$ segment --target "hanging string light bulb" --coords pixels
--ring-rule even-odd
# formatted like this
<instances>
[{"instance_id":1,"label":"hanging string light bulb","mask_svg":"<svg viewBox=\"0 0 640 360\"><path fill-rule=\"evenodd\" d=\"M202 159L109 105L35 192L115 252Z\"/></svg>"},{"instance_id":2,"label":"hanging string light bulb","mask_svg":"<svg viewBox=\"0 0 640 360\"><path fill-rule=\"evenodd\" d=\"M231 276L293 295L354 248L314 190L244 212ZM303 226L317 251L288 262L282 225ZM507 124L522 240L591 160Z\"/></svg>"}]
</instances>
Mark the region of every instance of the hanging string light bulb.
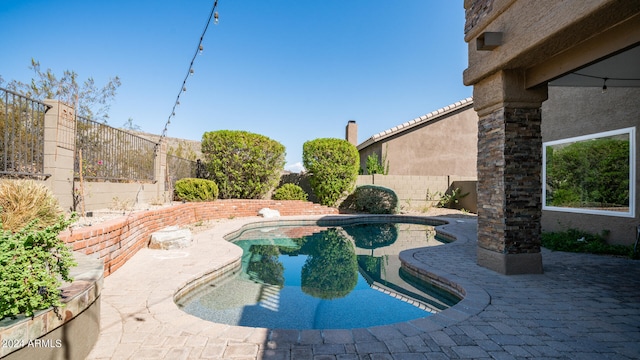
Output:
<instances>
[{"instance_id":1,"label":"hanging string light bulb","mask_svg":"<svg viewBox=\"0 0 640 360\"><path fill-rule=\"evenodd\" d=\"M604 79L603 77L603 80L602 93L606 93L607 91L607 87L606 83L608 79L606 76Z\"/></svg>"},{"instance_id":2,"label":"hanging string light bulb","mask_svg":"<svg viewBox=\"0 0 640 360\"><path fill-rule=\"evenodd\" d=\"M216 26L219 22L219 17L218 12L215 12L214 15L214 23Z\"/></svg>"},{"instance_id":3,"label":"hanging string light bulb","mask_svg":"<svg viewBox=\"0 0 640 360\"><path fill-rule=\"evenodd\" d=\"M175 117L175 108L180 105L180 95L187 90L186 86L186 82L188 78L194 74L193 66L195 59L198 55L203 53L204 48L202 43L207 30L213 18L215 24L217 24L219 20L218 12L216 10L218 4L218 0L215 0L208 18L203 31L201 35L199 40L198 45L190 63L188 71L183 81L182 87L177 96L171 114L165 124L164 128L160 137L159 144L165 136L166 137L167 130L170 123L172 117Z\"/></svg>"}]
</instances>

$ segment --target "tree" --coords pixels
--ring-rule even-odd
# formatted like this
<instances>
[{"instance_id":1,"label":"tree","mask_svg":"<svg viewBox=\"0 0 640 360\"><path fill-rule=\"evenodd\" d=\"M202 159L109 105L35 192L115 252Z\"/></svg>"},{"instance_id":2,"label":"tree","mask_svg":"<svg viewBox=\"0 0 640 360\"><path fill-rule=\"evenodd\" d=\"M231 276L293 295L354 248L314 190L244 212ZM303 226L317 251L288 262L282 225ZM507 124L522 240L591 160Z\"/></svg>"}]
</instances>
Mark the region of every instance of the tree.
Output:
<instances>
[{"instance_id":1,"label":"tree","mask_svg":"<svg viewBox=\"0 0 640 360\"><path fill-rule=\"evenodd\" d=\"M121 84L119 77L112 78L101 88L96 85L94 80L91 76L81 84L78 81L78 75L75 71L65 70L59 79L51 69L42 70L40 63L32 58L30 69L34 70L34 77L29 84L14 80L8 83L7 87L11 90L37 100L54 99L59 100L75 108L78 115L97 121L107 122L110 103L116 95L116 90ZM3 80L0 76L0 85Z\"/></svg>"},{"instance_id":2,"label":"tree","mask_svg":"<svg viewBox=\"0 0 640 360\"><path fill-rule=\"evenodd\" d=\"M305 142L303 145L303 159L304 167L311 173L310 183L313 190L322 205L333 206L344 196L351 192L355 185L357 179L360 159L358 151L354 145L345 140L332 138L322 138Z\"/></svg>"},{"instance_id":3,"label":"tree","mask_svg":"<svg viewBox=\"0 0 640 360\"><path fill-rule=\"evenodd\" d=\"M133 131L141 131L141 127L139 125L135 124L132 117L129 117L128 119L122 126L123 129Z\"/></svg>"},{"instance_id":4,"label":"tree","mask_svg":"<svg viewBox=\"0 0 640 360\"><path fill-rule=\"evenodd\" d=\"M285 149L282 144L265 136L244 131L221 130L204 133L201 144L206 170L209 174L209 178L217 184L219 189L219 198L224 199L234 198L247 199L260 199L276 186L284 166Z\"/></svg>"}]
</instances>

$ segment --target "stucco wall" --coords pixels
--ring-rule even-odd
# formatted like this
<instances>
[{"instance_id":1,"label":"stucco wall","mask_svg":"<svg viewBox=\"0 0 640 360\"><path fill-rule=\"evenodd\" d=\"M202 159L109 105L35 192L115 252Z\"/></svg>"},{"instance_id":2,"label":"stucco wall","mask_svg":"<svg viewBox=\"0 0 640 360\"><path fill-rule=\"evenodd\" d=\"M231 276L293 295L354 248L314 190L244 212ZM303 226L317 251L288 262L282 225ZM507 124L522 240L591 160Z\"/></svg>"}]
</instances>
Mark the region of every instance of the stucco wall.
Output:
<instances>
[{"instance_id":1,"label":"stucco wall","mask_svg":"<svg viewBox=\"0 0 640 360\"><path fill-rule=\"evenodd\" d=\"M376 151L380 160L385 153L389 163L389 175L442 176L452 175L476 177L477 141L478 117L471 105L440 119L435 119L377 142L360 150L361 167L365 169L366 157Z\"/></svg>"},{"instance_id":2,"label":"stucco wall","mask_svg":"<svg viewBox=\"0 0 640 360\"><path fill-rule=\"evenodd\" d=\"M605 94L598 88L566 87L549 87L549 100L543 103L542 110L542 142L557 140L607 131L636 126L636 137L640 129L640 88L618 88L610 87ZM635 218L625 218L621 217L571 213L543 210L542 215L542 231L553 231L564 230L568 228L577 228L594 233L599 233L605 230L610 231L609 242L616 244L633 244L636 237L636 226L640 224L640 177L636 176L635 186L636 190L635 202L636 210ZM636 175L640 167L640 153L637 137L636 139Z\"/></svg>"},{"instance_id":3,"label":"stucco wall","mask_svg":"<svg viewBox=\"0 0 640 360\"><path fill-rule=\"evenodd\" d=\"M626 42L624 38L597 39L594 35L608 30L624 21L637 12L640 5L637 1L599 0L490 0L466 0L464 4L467 12L467 22L465 28L465 40L468 44L469 66L464 73L464 84L473 85L493 73L502 69L529 69L527 83L533 78L539 79L526 85L528 87L562 74L631 44ZM501 32L503 36L501 45L494 51L476 50L476 40L483 32ZM550 58L562 53L566 53L570 48L571 56L564 58L550 66ZM474 101L478 103L485 94L474 92ZM633 37L626 36L626 40L633 42ZM540 69L531 69L538 65Z\"/></svg>"}]
</instances>

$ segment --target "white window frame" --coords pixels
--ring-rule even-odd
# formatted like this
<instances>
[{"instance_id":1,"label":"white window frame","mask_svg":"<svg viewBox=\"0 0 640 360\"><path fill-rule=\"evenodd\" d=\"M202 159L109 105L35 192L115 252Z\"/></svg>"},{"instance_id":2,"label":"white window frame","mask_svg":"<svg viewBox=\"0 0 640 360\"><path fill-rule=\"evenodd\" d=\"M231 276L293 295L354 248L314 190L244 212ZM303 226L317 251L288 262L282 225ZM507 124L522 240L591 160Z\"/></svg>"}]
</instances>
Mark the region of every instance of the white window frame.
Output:
<instances>
[{"instance_id":1,"label":"white window frame","mask_svg":"<svg viewBox=\"0 0 640 360\"><path fill-rule=\"evenodd\" d=\"M632 127L581 136L546 142L543 143L542 152L542 210L587 214L621 217L631 218L635 218L636 197L635 193L636 187L636 129L637 128ZM607 210L598 210L582 208L577 208L550 206L546 206L546 181L547 147L550 146L612 136L627 134L629 137L629 159L630 163L629 170L629 211L624 212Z\"/></svg>"}]
</instances>

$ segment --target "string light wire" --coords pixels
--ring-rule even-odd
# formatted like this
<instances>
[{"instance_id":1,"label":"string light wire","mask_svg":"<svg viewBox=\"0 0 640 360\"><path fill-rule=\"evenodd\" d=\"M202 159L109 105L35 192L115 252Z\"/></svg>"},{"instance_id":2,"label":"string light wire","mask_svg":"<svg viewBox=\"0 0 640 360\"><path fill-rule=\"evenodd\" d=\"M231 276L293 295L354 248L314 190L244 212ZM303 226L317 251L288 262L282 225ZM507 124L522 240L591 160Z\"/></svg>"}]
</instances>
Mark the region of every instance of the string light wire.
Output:
<instances>
[{"instance_id":1,"label":"string light wire","mask_svg":"<svg viewBox=\"0 0 640 360\"><path fill-rule=\"evenodd\" d=\"M604 77L592 75L584 74L576 72L571 73L578 76L579 76L591 78L596 79L603 80L602 92L605 93L607 90L607 82L608 80L619 81L640 81L640 79L626 78L616 78Z\"/></svg>"},{"instance_id":2,"label":"string light wire","mask_svg":"<svg viewBox=\"0 0 640 360\"><path fill-rule=\"evenodd\" d=\"M204 48L202 42L203 44L204 37L207 31L212 19L214 19L214 23L217 24L219 20L218 14L217 12L218 0L215 0L200 38L194 54L192 58L188 69L177 96L171 112L165 124L161 135L159 140L159 144L165 136L166 138L167 131L172 119L176 114L176 108L180 103L180 96L187 90L186 85L187 79L195 73L193 67L196 57L201 54Z\"/></svg>"}]
</instances>

